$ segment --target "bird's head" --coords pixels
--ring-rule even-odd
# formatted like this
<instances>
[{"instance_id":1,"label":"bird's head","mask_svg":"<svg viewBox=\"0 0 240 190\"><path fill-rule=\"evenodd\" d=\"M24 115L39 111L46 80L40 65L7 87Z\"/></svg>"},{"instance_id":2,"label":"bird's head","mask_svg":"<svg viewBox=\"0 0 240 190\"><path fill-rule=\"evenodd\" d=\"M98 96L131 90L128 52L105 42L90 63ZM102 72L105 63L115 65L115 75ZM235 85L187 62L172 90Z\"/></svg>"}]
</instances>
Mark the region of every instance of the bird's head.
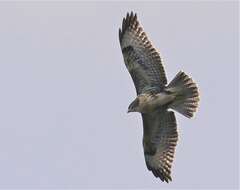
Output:
<instances>
[{"instance_id":1,"label":"bird's head","mask_svg":"<svg viewBox=\"0 0 240 190\"><path fill-rule=\"evenodd\" d=\"M140 106L139 108L140 101L138 97L129 105L127 113L132 112L140 112Z\"/></svg>"}]
</instances>

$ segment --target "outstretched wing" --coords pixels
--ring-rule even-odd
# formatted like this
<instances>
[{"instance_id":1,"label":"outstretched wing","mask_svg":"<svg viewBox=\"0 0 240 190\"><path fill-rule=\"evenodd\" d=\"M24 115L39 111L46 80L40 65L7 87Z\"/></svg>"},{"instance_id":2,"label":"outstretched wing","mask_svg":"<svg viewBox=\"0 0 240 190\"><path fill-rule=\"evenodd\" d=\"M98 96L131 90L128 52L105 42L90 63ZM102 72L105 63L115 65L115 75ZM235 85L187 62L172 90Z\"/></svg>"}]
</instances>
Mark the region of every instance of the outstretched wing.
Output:
<instances>
[{"instance_id":1,"label":"outstretched wing","mask_svg":"<svg viewBox=\"0 0 240 190\"><path fill-rule=\"evenodd\" d=\"M125 63L134 82L135 87L138 95L149 90L154 90L161 91L167 83L165 72L162 64L161 59L158 53L152 45L139 23L137 19L137 15L131 12L131 14L127 13L127 17L123 19L122 25L122 29L119 29L119 38L122 51Z\"/></svg>"},{"instance_id":2,"label":"outstretched wing","mask_svg":"<svg viewBox=\"0 0 240 190\"><path fill-rule=\"evenodd\" d=\"M146 114L142 114L144 129L144 133L143 142L145 159L147 167L153 173L155 177L159 177L163 181L167 182L172 180L171 177L171 168L173 160L176 144L177 144L178 136L176 125L176 121L174 113L175 112L164 110L157 111L152 113Z\"/></svg>"}]
</instances>

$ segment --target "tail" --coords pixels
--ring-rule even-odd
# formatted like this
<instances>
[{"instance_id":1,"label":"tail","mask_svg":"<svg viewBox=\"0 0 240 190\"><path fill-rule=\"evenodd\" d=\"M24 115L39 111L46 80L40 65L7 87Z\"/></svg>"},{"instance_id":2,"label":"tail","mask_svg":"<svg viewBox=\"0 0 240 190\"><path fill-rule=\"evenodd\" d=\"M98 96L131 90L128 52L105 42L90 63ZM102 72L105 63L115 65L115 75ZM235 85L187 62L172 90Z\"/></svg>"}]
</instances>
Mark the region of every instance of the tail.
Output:
<instances>
[{"instance_id":1,"label":"tail","mask_svg":"<svg viewBox=\"0 0 240 190\"><path fill-rule=\"evenodd\" d=\"M169 107L177 111L185 116L189 118L193 117L194 111L195 113L198 106L199 98L199 94L198 89L196 85L190 77L183 72L181 70L170 83L167 87L166 90L176 95L176 97L174 101L169 105Z\"/></svg>"}]
</instances>

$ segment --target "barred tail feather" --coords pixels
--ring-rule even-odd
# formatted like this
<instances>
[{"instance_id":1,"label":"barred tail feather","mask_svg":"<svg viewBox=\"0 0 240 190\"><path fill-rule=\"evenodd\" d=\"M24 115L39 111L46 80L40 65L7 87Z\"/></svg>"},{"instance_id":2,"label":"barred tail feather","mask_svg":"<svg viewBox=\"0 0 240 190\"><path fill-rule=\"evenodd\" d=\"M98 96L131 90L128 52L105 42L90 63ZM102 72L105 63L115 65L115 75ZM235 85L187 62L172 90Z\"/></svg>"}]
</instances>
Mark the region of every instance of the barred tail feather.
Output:
<instances>
[{"instance_id":1,"label":"barred tail feather","mask_svg":"<svg viewBox=\"0 0 240 190\"><path fill-rule=\"evenodd\" d=\"M198 89L196 85L190 77L183 72L181 70L170 83L167 87L167 89L166 90L171 92L176 95L176 97L174 101L168 106L171 108L177 111L185 116L189 118L193 117L194 112L195 113L198 106L199 98L199 94Z\"/></svg>"}]
</instances>

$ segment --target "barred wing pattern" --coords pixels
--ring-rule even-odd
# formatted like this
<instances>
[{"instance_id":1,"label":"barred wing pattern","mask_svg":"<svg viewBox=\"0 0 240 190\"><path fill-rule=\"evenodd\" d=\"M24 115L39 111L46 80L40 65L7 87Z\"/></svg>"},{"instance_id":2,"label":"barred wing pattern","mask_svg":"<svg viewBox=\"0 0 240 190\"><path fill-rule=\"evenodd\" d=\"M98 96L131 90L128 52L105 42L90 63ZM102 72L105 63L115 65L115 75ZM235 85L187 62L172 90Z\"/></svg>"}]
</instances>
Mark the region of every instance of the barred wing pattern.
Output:
<instances>
[{"instance_id":1,"label":"barred wing pattern","mask_svg":"<svg viewBox=\"0 0 240 190\"><path fill-rule=\"evenodd\" d=\"M138 95L139 94L149 91L156 91L158 92L162 90L167 83L167 79L165 73L159 54L152 45L139 23L137 19L137 15L132 12L127 14L126 18L123 19L122 25L122 29L119 29L119 38L122 51L126 67L127 67L132 78Z\"/></svg>"},{"instance_id":2,"label":"barred wing pattern","mask_svg":"<svg viewBox=\"0 0 240 190\"><path fill-rule=\"evenodd\" d=\"M174 112L165 110L159 110L155 112L150 114L142 114L144 129L144 135L143 140L144 152L146 164L149 170L153 173L155 177L159 177L163 181L167 182L172 180L171 175L171 168L173 160L176 144L177 144L178 136L175 117Z\"/></svg>"}]
</instances>

